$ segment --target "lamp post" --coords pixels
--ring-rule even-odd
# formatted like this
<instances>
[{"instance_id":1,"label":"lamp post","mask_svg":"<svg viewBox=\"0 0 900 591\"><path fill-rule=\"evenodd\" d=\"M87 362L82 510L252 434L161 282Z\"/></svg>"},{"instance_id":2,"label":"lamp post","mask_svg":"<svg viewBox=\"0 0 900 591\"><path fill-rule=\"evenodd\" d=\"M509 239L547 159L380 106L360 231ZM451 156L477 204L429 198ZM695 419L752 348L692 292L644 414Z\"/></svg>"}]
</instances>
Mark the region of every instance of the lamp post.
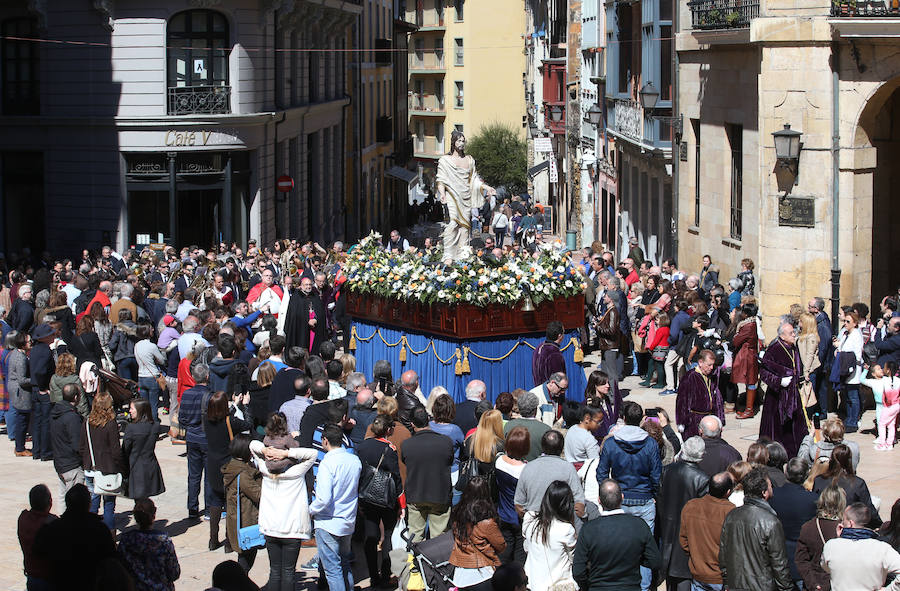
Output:
<instances>
[{"instance_id":1,"label":"lamp post","mask_svg":"<svg viewBox=\"0 0 900 591\"><path fill-rule=\"evenodd\" d=\"M555 124L561 121L563 113L563 107L559 105L553 105L549 107L550 114L550 118Z\"/></svg>"}]
</instances>

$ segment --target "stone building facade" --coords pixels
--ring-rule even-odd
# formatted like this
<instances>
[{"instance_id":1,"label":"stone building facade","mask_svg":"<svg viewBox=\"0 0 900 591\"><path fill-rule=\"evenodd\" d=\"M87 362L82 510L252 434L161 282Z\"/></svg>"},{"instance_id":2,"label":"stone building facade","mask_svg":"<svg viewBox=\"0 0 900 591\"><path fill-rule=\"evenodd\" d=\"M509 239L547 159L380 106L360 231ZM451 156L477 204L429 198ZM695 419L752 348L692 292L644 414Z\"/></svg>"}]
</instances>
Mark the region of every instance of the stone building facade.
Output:
<instances>
[{"instance_id":1,"label":"stone building facade","mask_svg":"<svg viewBox=\"0 0 900 591\"><path fill-rule=\"evenodd\" d=\"M352 47L352 31L363 9L361 0L158 0L10 0L0 4L2 76L0 80L0 244L5 250L29 247L69 255L106 243L118 248L157 242L209 245L218 240L244 243L251 237L268 242L285 235L324 242L344 237L347 231L345 159L349 124L345 50ZM294 188L289 193L276 193L276 179L283 174L293 176Z\"/></svg>"},{"instance_id":2,"label":"stone building facade","mask_svg":"<svg viewBox=\"0 0 900 591\"><path fill-rule=\"evenodd\" d=\"M900 224L892 209L900 192L895 163L900 140L900 19L890 3L838 0L801 5L785 0L740 0L723 4L708 0L696 0L680 6L680 32L675 36L679 67L679 109L685 119L678 188L679 265L686 270L699 268L701 256L708 253L720 267L723 284L740 270L740 260L753 259L766 335L774 337L778 318L795 302L803 303L813 296L832 297L832 306L864 301L877 313L879 300L900 285L897 232ZM777 164L773 133L787 125L801 133L802 148L796 174Z\"/></svg>"}]
</instances>

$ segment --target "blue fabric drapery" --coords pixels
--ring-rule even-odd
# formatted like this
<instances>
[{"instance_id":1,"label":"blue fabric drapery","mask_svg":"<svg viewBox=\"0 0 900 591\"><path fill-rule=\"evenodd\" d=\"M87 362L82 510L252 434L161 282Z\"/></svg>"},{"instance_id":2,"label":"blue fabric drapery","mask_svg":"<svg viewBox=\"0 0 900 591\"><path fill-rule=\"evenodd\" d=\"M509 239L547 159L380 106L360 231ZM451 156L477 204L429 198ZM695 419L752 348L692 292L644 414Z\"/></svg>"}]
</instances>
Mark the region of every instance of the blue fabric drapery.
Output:
<instances>
[{"instance_id":1,"label":"blue fabric drapery","mask_svg":"<svg viewBox=\"0 0 900 591\"><path fill-rule=\"evenodd\" d=\"M470 380L479 379L486 383L488 399L493 402L500 392L510 392L519 387L530 391L535 385L532 378L531 362L534 349L546 339L540 335L459 341L363 322L353 321L356 332L356 350L352 351L357 361L357 369L371 379L375 362L382 359L389 361L393 369L393 379L399 379L401 373L410 369L417 371L422 392L427 397L432 388L439 385L445 387L456 402L465 401L465 386ZM583 367L574 361L575 346L569 346L563 352L569 384L566 396L568 400L583 401L586 379ZM472 350L468 356L470 372L455 376L456 351L467 346ZM491 361L480 359L477 355L489 358L504 357L519 341L524 341L504 361ZM405 363L400 361L401 339L405 335L407 343ZM578 338L578 331L570 331L564 338L562 346L566 346L572 337Z\"/></svg>"}]
</instances>

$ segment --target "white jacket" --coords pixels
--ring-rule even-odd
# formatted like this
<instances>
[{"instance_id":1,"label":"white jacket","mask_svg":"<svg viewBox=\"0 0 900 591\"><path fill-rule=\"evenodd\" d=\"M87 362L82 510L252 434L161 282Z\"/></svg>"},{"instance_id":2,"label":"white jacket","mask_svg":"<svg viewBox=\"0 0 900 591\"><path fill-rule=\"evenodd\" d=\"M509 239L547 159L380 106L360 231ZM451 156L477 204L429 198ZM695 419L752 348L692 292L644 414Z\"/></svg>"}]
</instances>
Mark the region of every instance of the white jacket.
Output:
<instances>
[{"instance_id":1,"label":"white jacket","mask_svg":"<svg viewBox=\"0 0 900 591\"><path fill-rule=\"evenodd\" d=\"M527 556L524 568L528 577L529 588L535 591L549 589L553 584L571 580L574 550L577 536L573 525L556 520L551 523L548 534L547 544L543 544L537 526L537 513L527 512L524 517L522 527L523 541Z\"/></svg>"},{"instance_id":2,"label":"white jacket","mask_svg":"<svg viewBox=\"0 0 900 591\"><path fill-rule=\"evenodd\" d=\"M311 522L309 512L305 474L313 465L318 453L314 448L293 448L289 450L289 457L300 462L280 474L270 474L266 467L263 452L264 446L262 442L255 440L250 443L250 449L254 457L256 466L263 475L258 524L262 535L280 538L301 539L311 539Z\"/></svg>"},{"instance_id":3,"label":"white jacket","mask_svg":"<svg viewBox=\"0 0 900 591\"><path fill-rule=\"evenodd\" d=\"M839 337L838 346L837 350L841 352L851 352L856 356L857 364L855 370L849 376L846 382L848 384L860 384L862 372L863 348L863 337L860 329L855 329L848 333L845 332L843 336Z\"/></svg>"},{"instance_id":4,"label":"white jacket","mask_svg":"<svg viewBox=\"0 0 900 591\"><path fill-rule=\"evenodd\" d=\"M831 590L836 591L871 591L881 589L889 573L900 574L900 555L887 543L874 539L853 540L841 538L834 538L825 543L821 560L822 568L831 575ZM900 591L900 577L896 577L891 585L883 588L893 591Z\"/></svg>"}]
</instances>

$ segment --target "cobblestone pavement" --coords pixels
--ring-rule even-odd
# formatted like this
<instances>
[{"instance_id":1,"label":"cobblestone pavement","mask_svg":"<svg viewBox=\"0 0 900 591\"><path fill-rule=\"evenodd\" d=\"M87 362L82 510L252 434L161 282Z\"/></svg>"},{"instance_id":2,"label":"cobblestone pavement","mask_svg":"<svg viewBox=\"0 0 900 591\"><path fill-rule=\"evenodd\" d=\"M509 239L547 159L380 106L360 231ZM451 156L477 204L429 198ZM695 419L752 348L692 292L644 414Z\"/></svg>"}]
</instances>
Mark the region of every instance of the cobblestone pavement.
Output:
<instances>
[{"instance_id":1,"label":"cobblestone pavement","mask_svg":"<svg viewBox=\"0 0 900 591\"><path fill-rule=\"evenodd\" d=\"M177 590L202 590L210 585L212 568L222 560L235 559L235 554L224 554L222 549L212 552L208 551L208 524L204 521L187 520L186 497L187 472L184 446L174 446L165 438L157 444L157 455L163 471L167 491L154 500L158 507L158 528L166 529L173 538L183 573L176 585ZM4 434L0 439L0 473L5 474L0 483L0 505L8 508L0 514L0 528L7 533L0 543L0 560L10 567L0 571L0 588L12 591L25 591L25 580L22 570L22 556L15 533L17 516L27 506L27 491L34 485L42 482L48 485L54 496L54 513L61 508L58 492L58 480L51 462L41 462L14 457L12 444ZM891 452L874 452L871 446L874 436L856 432L848 437L859 443L861 450L859 473L867 482L872 494L882 498L880 513L885 520L900 489L900 473L897 469L898 448ZM738 420L729 414L723 436L743 454L758 435L759 419ZM646 406L662 406L674 417L675 396L659 397L658 391L637 387L638 377L627 377L622 387L631 389L628 399ZM130 513L134 501L120 498L117 503L117 526L119 530L135 526ZM250 575L257 584L264 585L268 575L268 562L265 552L260 552ZM315 571L297 571L297 589L316 589ZM357 584L364 589L369 587L361 548L357 548L356 573ZM873 411L867 411L860 422L861 429L870 429L874 419ZM315 549L302 549L297 569L315 555ZM586 360L586 371L591 371L599 359L589 355ZM220 536L224 536L224 520Z\"/></svg>"}]
</instances>

